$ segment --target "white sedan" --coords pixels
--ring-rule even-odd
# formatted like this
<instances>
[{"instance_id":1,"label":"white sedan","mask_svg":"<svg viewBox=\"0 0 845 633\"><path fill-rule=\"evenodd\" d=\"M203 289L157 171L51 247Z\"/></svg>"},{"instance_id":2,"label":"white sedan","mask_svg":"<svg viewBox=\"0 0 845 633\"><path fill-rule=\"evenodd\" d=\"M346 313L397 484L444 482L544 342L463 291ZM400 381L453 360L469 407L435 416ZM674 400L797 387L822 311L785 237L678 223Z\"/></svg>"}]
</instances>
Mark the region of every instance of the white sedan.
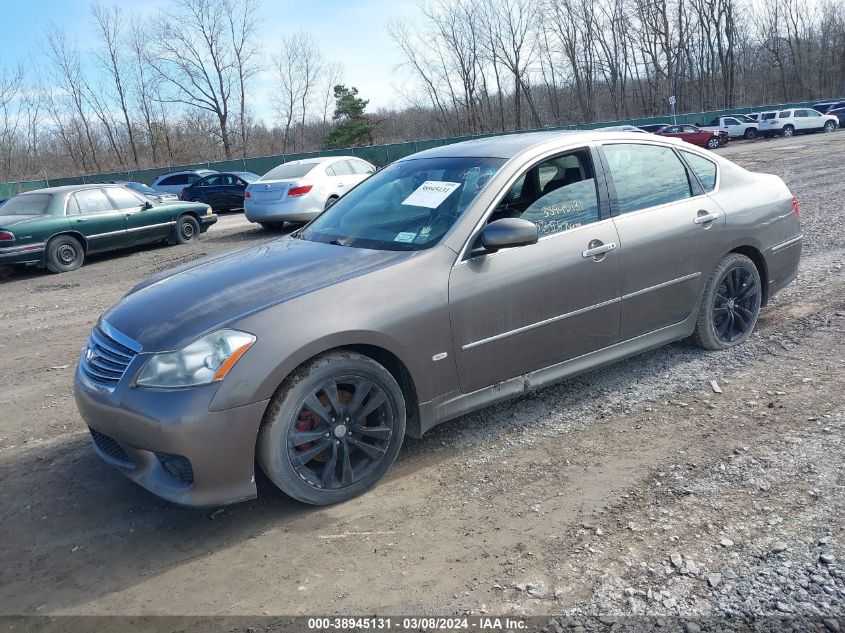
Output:
<instances>
[{"instance_id":1,"label":"white sedan","mask_svg":"<svg viewBox=\"0 0 845 633\"><path fill-rule=\"evenodd\" d=\"M259 223L266 228L279 228L286 222L305 222L311 220L360 182L376 171L376 167L361 159L349 156L304 159L281 164L248 186L245 191L244 209L246 218L251 222Z\"/></svg>"}]
</instances>

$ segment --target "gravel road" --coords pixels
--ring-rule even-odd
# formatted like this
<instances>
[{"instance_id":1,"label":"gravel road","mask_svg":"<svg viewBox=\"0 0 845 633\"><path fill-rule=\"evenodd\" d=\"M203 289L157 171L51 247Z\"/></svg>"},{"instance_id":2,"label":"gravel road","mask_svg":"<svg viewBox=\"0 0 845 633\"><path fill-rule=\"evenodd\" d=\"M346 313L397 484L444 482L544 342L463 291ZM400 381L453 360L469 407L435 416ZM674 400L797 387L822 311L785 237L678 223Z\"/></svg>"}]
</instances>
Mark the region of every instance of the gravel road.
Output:
<instances>
[{"instance_id":1,"label":"gravel road","mask_svg":"<svg viewBox=\"0 0 845 633\"><path fill-rule=\"evenodd\" d=\"M780 174L800 200L806 247L800 277L763 310L755 336L740 349L710 354L681 342L440 426L420 440L408 439L396 465L376 489L353 501L331 508L312 508L290 501L262 480L256 501L217 510L180 509L154 498L100 462L72 402L71 381L77 355L99 314L145 276L195 258L274 237L232 215L195 245L129 251L96 258L74 273L54 277L39 271L0 272L0 535L0 614L334 614L397 613L554 615L549 631L591 630L594 616L784 616L808 630L845 630L845 260L843 234L845 132L733 144L718 152L751 169Z\"/></svg>"}]
</instances>

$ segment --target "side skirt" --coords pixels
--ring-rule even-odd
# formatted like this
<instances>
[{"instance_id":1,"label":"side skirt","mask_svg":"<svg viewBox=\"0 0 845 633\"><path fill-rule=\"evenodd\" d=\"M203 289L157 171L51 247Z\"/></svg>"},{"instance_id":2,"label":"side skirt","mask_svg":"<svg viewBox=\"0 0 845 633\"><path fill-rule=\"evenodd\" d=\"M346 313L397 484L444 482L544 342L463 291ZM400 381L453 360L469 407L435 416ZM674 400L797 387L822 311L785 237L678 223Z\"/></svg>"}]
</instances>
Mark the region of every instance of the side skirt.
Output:
<instances>
[{"instance_id":1,"label":"side skirt","mask_svg":"<svg viewBox=\"0 0 845 633\"><path fill-rule=\"evenodd\" d=\"M455 391L420 405L419 427L407 430L410 436L419 437L434 426L485 407L561 381L567 378L587 372L690 336L694 330L698 312L698 305L695 310L683 321L548 367L530 372L467 394Z\"/></svg>"}]
</instances>

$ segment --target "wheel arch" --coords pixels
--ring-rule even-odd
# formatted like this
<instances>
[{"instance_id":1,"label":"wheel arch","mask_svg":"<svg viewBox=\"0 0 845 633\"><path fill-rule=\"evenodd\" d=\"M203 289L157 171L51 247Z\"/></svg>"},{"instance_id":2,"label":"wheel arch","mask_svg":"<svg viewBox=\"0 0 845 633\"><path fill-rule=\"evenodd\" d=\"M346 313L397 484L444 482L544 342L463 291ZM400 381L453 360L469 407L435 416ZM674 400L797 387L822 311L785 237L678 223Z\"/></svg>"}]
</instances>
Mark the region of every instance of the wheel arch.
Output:
<instances>
[{"instance_id":1,"label":"wheel arch","mask_svg":"<svg viewBox=\"0 0 845 633\"><path fill-rule=\"evenodd\" d=\"M760 276L762 291L761 306L767 305L769 297L768 281L769 279L768 266L765 258L760 250L754 246L748 244L744 244L735 247L730 250L728 254L735 253L743 255L752 260L756 267Z\"/></svg>"},{"instance_id":2,"label":"wheel arch","mask_svg":"<svg viewBox=\"0 0 845 633\"><path fill-rule=\"evenodd\" d=\"M78 241L79 241L83 248L84 253L87 255L89 251L89 243L85 236L78 232L73 230L64 230L51 235L45 242L45 255L46 253L46 245L55 238L64 235L72 237Z\"/></svg>"}]
</instances>

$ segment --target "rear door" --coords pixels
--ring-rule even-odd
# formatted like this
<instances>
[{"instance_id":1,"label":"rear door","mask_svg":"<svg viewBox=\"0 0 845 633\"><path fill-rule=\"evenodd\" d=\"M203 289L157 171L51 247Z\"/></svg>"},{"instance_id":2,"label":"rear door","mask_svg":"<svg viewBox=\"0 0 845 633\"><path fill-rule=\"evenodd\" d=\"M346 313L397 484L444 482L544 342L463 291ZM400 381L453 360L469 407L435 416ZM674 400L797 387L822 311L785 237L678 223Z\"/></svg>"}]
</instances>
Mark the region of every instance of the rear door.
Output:
<instances>
[{"instance_id":1,"label":"rear door","mask_svg":"<svg viewBox=\"0 0 845 633\"><path fill-rule=\"evenodd\" d=\"M604 143L601 149L610 174L608 181L614 203L614 220L621 246L621 341L684 321L696 309L702 286L714 265L726 224L725 214L705 192L705 187L716 187L716 164L695 151L679 151L662 145L639 143ZM712 176L704 186L682 157L690 156L704 175L709 169Z\"/></svg>"},{"instance_id":2,"label":"rear door","mask_svg":"<svg viewBox=\"0 0 845 633\"><path fill-rule=\"evenodd\" d=\"M806 129L815 130L821 130L826 122L826 119L817 111L813 109L807 109L800 111L805 113L804 118Z\"/></svg>"},{"instance_id":3,"label":"rear door","mask_svg":"<svg viewBox=\"0 0 845 633\"><path fill-rule=\"evenodd\" d=\"M220 177L220 186L221 194L219 208L231 209L243 207L246 182L242 180L237 176L233 174L222 174Z\"/></svg>"},{"instance_id":4,"label":"rear door","mask_svg":"<svg viewBox=\"0 0 845 633\"><path fill-rule=\"evenodd\" d=\"M327 169L327 173L334 184L336 192L341 196L363 178L355 173L348 160L339 160L331 163L331 170Z\"/></svg>"},{"instance_id":5,"label":"rear door","mask_svg":"<svg viewBox=\"0 0 845 633\"><path fill-rule=\"evenodd\" d=\"M117 209L123 213L126 226L128 243L134 244L158 241L167 238L171 230L171 212L167 205L156 205L151 208L145 208L147 200L122 187L112 187L104 189Z\"/></svg>"},{"instance_id":6,"label":"rear door","mask_svg":"<svg viewBox=\"0 0 845 633\"><path fill-rule=\"evenodd\" d=\"M127 244L127 232L124 214L114 206L111 200L101 188L91 188L75 192L68 197L66 211L72 226L86 238L89 252L107 250L119 247Z\"/></svg>"},{"instance_id":7,"label":"rear door","mask_svg":"<svg viewBox=\"0 0 845 633\"><path fill-rule=\"evenodd\" d=\"M620 257L619 240L610 214L603 177L596 178L593 155L588 147L546 159L523 174L503 197L488 218L488 222L504 217L520 217L536 223L540 237L536 244L487 253L469 254L454 266L449 281L449 299L454 345L462 392L469 392L594 351L617 342L619 327L619 292Z\"/></svg>"}]
</instances>

